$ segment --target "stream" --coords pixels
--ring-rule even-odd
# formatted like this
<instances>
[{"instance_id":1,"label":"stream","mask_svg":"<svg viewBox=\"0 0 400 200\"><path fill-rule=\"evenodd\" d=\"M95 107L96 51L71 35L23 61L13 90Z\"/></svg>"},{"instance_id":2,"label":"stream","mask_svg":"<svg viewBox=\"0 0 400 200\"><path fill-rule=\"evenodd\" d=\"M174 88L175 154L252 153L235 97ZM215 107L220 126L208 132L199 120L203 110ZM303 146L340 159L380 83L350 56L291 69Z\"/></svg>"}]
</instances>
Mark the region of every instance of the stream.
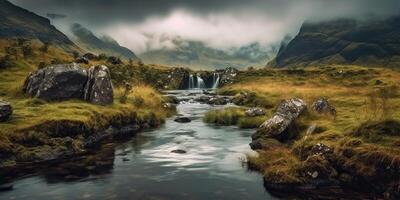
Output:
<instances>
[{"instance_id":1,"label":"stream","mask_svg":"<svg viewBox=\"0 0 400 200\"><path fill-rule=\"evenodd\" d=\"M205 124L202 120L204 113L209 110L221 107L189 101L181 103L177 106L178 114L189 117L192 121L188 123L180 123L174 122L174 117L167 119L166 123L157 129L139 133L127 141L107 145L94 155L68 162L44 167L33 174L22 177L12 182L12 189L0 192L0 199L47 199L51 200L64 199L166 199L174 200L181 199L253 199L276 199L264 189L262 176L258 173L247 170L243 160L246 154L254 153L248 145L251 140L250 136L255 130L245 130L230 126L224 127ZM189 94L190 91L170 91L179 98L193 97L199 94ZM187 153L173 153L172 150L183 150Z\"/></svg>"}]
</instances>

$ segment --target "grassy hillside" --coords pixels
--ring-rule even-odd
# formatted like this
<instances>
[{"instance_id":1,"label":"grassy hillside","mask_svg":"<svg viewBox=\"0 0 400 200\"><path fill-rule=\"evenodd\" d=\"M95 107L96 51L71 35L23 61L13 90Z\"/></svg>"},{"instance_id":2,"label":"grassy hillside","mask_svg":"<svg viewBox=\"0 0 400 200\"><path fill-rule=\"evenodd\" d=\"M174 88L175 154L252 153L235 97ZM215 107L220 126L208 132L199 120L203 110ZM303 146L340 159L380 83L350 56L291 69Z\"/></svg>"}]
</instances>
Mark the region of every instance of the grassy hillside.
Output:
<instances>
[{"instance_id":1,"label":"grassy hillside","mask_svg":"<svg viewBox=\"0 0 400 200\"><path fill-rule=\"evenodd\" d=\"M294 139L283 143L273 139L264 140L265 148L258 151L259 156L249 156L250 166L259 170L264 174L267 185L284 185L313 184L313 178L307 172L312 173L317 170L320 176L328 180L339 180L343 183L353 185L352 187L362 187L362 180L376 183L371 188L380 192L388 191L393 192L388 185L395 184L399 180L395 172L400 169L400 72L396 70L377 68L367 68L356 66L332 66L330 67L311 67L303 70L267 69L242 72L237 83L220 89L220 93L233 95L244 91L254 94L254 99L266 105L275 105L271 107L260 105L267 110L267 118L270 117L281 100L296 97L304 99L308 105L308 111L296 123L301 134ZM325 97L336 108L336 116L320 114L312 111L311 103L320 97ZM330 162L336 164L329 164L322 158L310 157L312 148L318 144L323 144L329 146L333 152ZM236 116L235 120L239 121L245 119L242 114L228 110L218 116L223 122L231 120ZM312 125L316 126L314 133L307 133L307 129ZM206 120L219 114L210 113ZM248 106L254 106L254 101L249 101ZM214 122L219 122L215 118L211 118ZM258 125L263 122L259 120Z\"/></svg>"},{"instance_id":2,"label":"grassy hillside","mask_svg":"<svg viewBox=\"0 0 400 200\"><path fill-rule=\"evenodd\" d=\"M400 63L400 48L399 50L400 40L399 36L400 30L400 16L381 20L359 21L347 19L336 20L317 23L306 23L302 26L298 35L285 46L280 49L276 58L270 65L278 67L298 66L312 66L324 64L352 64L356 65L380 67L384 66L389 67L398 67Z\"/></svg>"},{"instance_id":3,"label":"grassy hillside","mask_svg":"<svg viewBox=\"0 0 400 200\"><path fill-rule=\"evenodd\" d=\"M7 66L0 67L0 98L11 102L14 111L9 121L0 123L0 167L12 167L20 163L41 161L67 152L80 153L84 151L83 141L92 134L99 132L110 126L119 127L127 123L136 124L141 128L145 128L157 126L162 123L170 111L162 107L163 98L155 89L136 79L129 76L123 84L114 78L114 104L107 106L96 106L80 100L72 100L60 102L48 102L39 99L26 97L22 92L22 85L27 75L42 65L53 63L70 63L74 58L58 46L48 46L46 52L42 51L43 45L40 41L34 40L25 42L24 46L29 46L32 52L25 56L22 46L15 45L15 40L0 40L0 57L7 60ZM130 92L119 86L132 82L133 88ZM121 73L118 67L109 66L114 74ZM11 45L16 51L10 56L6 50ZM99 60L90 64L109 64L104 60ZM81 65L86 68L90 65Z\"/></svg>"},{"instance_id":4,"label":"grassy hillside","mask_svg":"<svg viewBox=\"0 0 400 200\"><path fill-rule=\"evenodd\" d=\"M47 18L42 17L22 8L16 6L5 0L0 0L0 39L20 38L35 39L43 43L50 44L50 43L54 46L58 46L69 52L75 51L79 51L78 47L62 33L52 26Z\"/></svg>"},{"instance_id":5,"label":"grassy hillside","mask_svg":"<svg viewBox=\"0 0 400 200\"><path fill-rule=\"evenodd\" d=\"M107 55L120 57L125 59L129 59L138 60L138 57L129 49L118 44L115 40L108 36L104 36L100 38L98 37L92 32L86 28L79 24L74 24L71 28L74 35L76 44L77 44L87 52L91 52L97 54L107 54Z\"/></svg>"}]
</instances>

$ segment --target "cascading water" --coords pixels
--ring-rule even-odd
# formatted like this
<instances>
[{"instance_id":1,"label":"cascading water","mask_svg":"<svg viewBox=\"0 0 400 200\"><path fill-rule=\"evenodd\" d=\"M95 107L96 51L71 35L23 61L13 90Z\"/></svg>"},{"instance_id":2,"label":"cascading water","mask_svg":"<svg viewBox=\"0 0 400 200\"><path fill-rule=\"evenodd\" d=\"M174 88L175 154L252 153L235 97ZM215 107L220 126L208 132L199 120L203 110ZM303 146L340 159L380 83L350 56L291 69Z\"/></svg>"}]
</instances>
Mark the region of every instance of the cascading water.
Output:
<instances>
[{"instance_id":1,"label":"cascading water","mask_svg":"<svg viewBox=\"0 0 400 200\"><path fill-rule=\"evenodd\" d=\"M194 87L194 79L193 75L189 75L189 85L188 83L189 88L187 89L193 89Z\"/></svg>"},{"instance_id":2,"label":"cascading water","mask_svg":"<svg viewBox=\"0 0 400 200\"><path fill-rule=\"evenodd\" d=\"M216 89L218 86L220 78L220 75L218 73L214 73L213 76L213 82L212 89Z\"/></svg>"},{"instance_id":3,"label":"cascading water","mask_svg":"<svg viewBox=\"0 0 400 200\"><path fill-rule=\"evenodd\" d=\"M197 76L197 88L200 89L205 88L205 84L203 79L198 75Z\"/></svg>"}]
</instances>

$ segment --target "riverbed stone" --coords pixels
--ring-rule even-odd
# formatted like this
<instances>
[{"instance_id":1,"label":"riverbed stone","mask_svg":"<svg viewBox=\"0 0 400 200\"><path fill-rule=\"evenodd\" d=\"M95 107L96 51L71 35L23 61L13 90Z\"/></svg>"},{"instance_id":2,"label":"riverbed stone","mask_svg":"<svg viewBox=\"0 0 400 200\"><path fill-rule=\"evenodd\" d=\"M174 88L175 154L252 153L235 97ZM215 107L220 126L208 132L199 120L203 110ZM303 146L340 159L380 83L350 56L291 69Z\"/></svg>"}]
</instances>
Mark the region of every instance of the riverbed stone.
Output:
<instances>
[{"instance_id":1,"label":"riverbed stone","mask_svg":"<svg viewBox=\"0 0 400 200\"><path fill-rule=\"evenodd\" d=\"M12 106L11 106L10 102L5 101L1 99L0 100L0 122L3 122L9 119L9 118L13 112Z\"/></svg>"},{"instance_id":2,"label":"riverbed stone","mask_svg":"<svg viewBox=\"0 0 400 200\"><path fill-rule=\"evenodd\" d=\"M84 94L84 100L85 100L91 103L96 104L105 105L114 103L113 102L113 89L109 68L104 65L95 65L97 66L92 66L88 71L88 80L85 87Z\"/></svg>"},{"instance_id":3,"label":"riverbed stone","mask_svg":"<svg viewBox=\"0 0 400 200\"><path fill-rule=\"evenodd\" d=\"M187 123L191 122L191 119L187 117L183 117L179 116L180 117L176 117L174 120L175 122L182 123Z\"/></svg>"},{"instance_id":4,"label":"riverbed stone","mask_svg":"<svg viewBox=\"0 0 400 200\"><path fill-rule=\"evenodd\" d=\"M188 153L184 150L180 149L175 149L177 150L172 150L171 153L183 154Z\"/></svg>"},{"instance_id":5,"label":"riverbed stone","mask_svg":"<svg viewBox=\"0 0 400 200\"><path fill-rule=\"evenodd\" d=\"M256 133L252 135L253 144L257 140L262 140L266 138L274 138L280 141L285 141L293 138L297 136L298 132L294 122L299 116L306 108L306 105L304 101L298 98L291 99L285 100L278 106L276 113L269 119L264 122L258 129Z\"/></svg>"},{"instance_id":6,"label":"riverbed stone","mask_svg":"<svg viewBox=\"0 0 400 200\"><path fill-rule=\"evenodd\" d=\"M87 70L81 67L75 63L70 64L64 64L52 65L36 71L30 74L25 81L23 88L23 91L29 96L51 101L56 100L81 99L83 95L83 92L88 76Z\"/></svg>"}]
</instances>

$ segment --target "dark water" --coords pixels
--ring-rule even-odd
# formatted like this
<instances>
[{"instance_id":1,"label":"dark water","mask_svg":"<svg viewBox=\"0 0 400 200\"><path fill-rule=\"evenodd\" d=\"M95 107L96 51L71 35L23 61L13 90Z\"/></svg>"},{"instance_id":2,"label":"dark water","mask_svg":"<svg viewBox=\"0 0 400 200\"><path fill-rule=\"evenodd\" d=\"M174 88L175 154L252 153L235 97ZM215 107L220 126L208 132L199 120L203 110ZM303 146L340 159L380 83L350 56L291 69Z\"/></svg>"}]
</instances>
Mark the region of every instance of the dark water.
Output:
<instances>
[{"instance_id":1,"label":"dark water","mask_svg":"<svg viewBox=\"0 0 400 200\"><path fill-rule=\"evenodd\" d=\"M186 124L176 123L170 118L163 127L155 130L141 133L126 142L105 148L96 155L72 162L44 168L34 175L14 181L12 190L0 193L0 199L169 199L173 200L180 199L275 199L264 188L261 174L248 171L242 162L245 157L245 153L254 153L249 149L250 136L253 130L241 130L234 127L220 127L208 125L202 122L202 117L205 111L215 108L209 105L194 103L187 103L178 105L178 113L189 117L194 121ZM184 154L171 153L171 150L181 149L188 152Z\"/></svg>"}]
</instances>

